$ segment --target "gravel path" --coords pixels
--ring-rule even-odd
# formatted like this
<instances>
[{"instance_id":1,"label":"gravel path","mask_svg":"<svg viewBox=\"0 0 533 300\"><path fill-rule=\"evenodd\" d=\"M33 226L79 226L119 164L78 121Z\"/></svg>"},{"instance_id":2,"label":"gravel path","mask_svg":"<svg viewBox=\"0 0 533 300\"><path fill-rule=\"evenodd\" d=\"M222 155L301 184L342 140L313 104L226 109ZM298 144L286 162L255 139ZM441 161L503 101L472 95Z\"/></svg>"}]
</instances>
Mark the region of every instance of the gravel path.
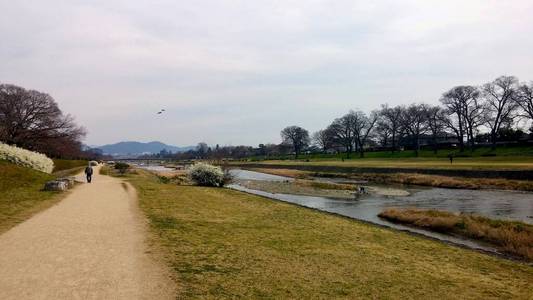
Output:
<instances>
[{"instance_id":1,"label":"gravel path","mask_svg":"<svg viewBox=\"0 0 533 300\"><path fill-rule=\"evenodd\" d=\"M100 175L96 169L92 184L82 184L74 189L63 201L13 228L0 236L0 299L169 299L174 297L173 284L165 267L152 259L146 241L146 224L137 208L136 197L133 188L119 179Z\"/></svg>"}]
</instances>

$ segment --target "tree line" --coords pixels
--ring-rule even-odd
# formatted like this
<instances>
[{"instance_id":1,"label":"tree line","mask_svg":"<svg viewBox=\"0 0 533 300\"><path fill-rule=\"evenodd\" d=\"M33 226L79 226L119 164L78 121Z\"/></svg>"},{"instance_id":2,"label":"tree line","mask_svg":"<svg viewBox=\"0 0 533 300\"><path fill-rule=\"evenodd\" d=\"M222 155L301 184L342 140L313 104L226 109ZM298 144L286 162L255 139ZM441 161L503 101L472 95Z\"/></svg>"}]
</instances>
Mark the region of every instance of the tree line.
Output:
<instances>
[{"instance_id":1,"label":"tree line","mask_svg":"<svg viewBox=\"0 0 533 300\"><path fill-rule=\"evenodd\" d=\"M480 145L489 145L494 150L500 141L508 141L529 140L532 136L531 127L524 132L522 127L531 125L533 118L533 82L521 82L514 76L501 76L480 86L468 85L456 86L443 93L439 100L439 105L420 103L392 106L385 104L369 113L359 110L352 111L332 121L329 126L312 134L302 127L289 125L280 132L282 144L261 144L257 147L245 146L219 146L211 147L201 142L196 149L183 153L166 155L182 159L193 158L234 158L238 159L253 156L273 156L294 154L296 158L303 152L346 153L347 158L354 153L358 153L360 157L364 157L365 152L371 150L386 150L392 153L404 149L412 149L417 157L422 145L429 147L436 153L439 148L456 146L460 152L467 150L473 150Z\"/></svg>"},{"instance_id":2,"label":"tree line","mask_svg":"<svg viewBox=\"0 0 533 300\"><path fill-rule=\"evenodd\" d=\"M0 142L39 152L55 158L92 158L98 155L99 151L83 150L81 142L86 133L85 129L77 124L72 116L62 112L54 98L48 94L10 84L0 84Z\"/></svg>"},{"instance_id":3,"label":"tree line","mask_svg":"<svg viewBox=\"0 0 533 300\"><path fill-rule=\"evenodd\" d=\"M327 128L317 131L311 137L306 129L296 126L290 126L281 131L282 140L286 143L292 145L292 150L296 157L312 142L324 152L330 150L345 151L348 156L357 151L362 158L367 148L387 149L393 153L405 145L413 150L418 157L422 138L428 140L435 153L441 144L447 145L456 144L462 153L466 149L474 150L477 145L488 143L494 150L501 138L511 136L516 140L522 138L529 139L529 134L523 132L519 125L522 122L530 125L533 118L533 82L521 83L515 76L501 76L480 86L463 85L454 87L442 94L439 106L425 103L415 103L408 105L400 105L392 107L386 104L368 114L362 111L351 111L345 115L334 120Z\"/></svg>"}]
</instances>

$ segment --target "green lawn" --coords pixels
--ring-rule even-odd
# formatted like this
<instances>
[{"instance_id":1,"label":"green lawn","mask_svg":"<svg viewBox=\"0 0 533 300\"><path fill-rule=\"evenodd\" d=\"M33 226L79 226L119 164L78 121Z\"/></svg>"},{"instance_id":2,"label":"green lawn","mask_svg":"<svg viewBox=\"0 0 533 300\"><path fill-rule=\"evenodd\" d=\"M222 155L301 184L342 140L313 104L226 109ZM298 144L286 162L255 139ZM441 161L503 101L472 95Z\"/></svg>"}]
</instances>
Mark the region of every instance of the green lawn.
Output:
<instances>
[{"instance_id":1,"label":"green lawn","mask_svg":"<svg viewBox=\"0 0 533 300\"><path fill-rule=\"evenodd\" d=\"M55 176L19 166L0 160L0 233L5 231L30 217L37 212L41 210L49 207L61 199L61 194L57 192L52 192L42 191L45 182L54 179Z\"/></svg>"},{"instance_id":2,"label":"green lawn","mask_svg":"<svg viewBox=\"0 0 533 300\"><path fill-rule=\"evenodd\" d=\"M406 158L369 158L344 160L332 159L328 160L324 159L310 160L270 160L245 162L245 163L270 165L274 164L279 165L302 165L325 166L354 167L396 168L427 168L477 170L524 170L533 169L533 156L497 156L495 157L455 157L452 165L447 158L432 157ZM243 164L243 162L233 162L239 164Z\"/></svg>"},{"instance_id":3,"label":"green lawn","mask_svg":"<svg viewBox=\"0 0 533 300\"><path fill-rule=\"evenodd\" d=\"M460 152L457 148L449 149L443 149L439 150L435 154L433 150L423 149L419 151L419 157L434 158L447 158L450 153L452 153L456 156L465 157L482 157L505 156L533 156L533 146L498 146L494 151L489 147L479 147L472 151L467 149L463 152ZM393 153L390 151L384 151L364 152L364 158L415 158L415 151L411 150L406 150L404 151L396 151ZM314 153L312 154L301 154L298 159L307 160L305 159L316 160L336 160L347 159L347 153L332 154ZM294 155L282 155L270 157L267 159L276 160L290 160L294 158ZM348 159L355 160L360 159L359 153L350 153L350 158ZM252 158L252 160L262 160L268 157L257 156Z\"/></svg>"},{"instance_id":4,"label":"green lawn","mask_svg":"<svg viewBox=\"0 0 533 300\"><path fill-rule=\"evenodd\" d=\"M165 258L174 272L180 298L287 298L300 299L321 298L325 299L340 298L421 298L444 299L473 298L482 299L499 298L530 299L533 280L533 267L433 241L284 203L226 189L164 184L154 176L139 171L139 175L131 175L129 179L139 192L140 207L149 220L155 241L161 246Z\"/></svg>"}]
</instances>

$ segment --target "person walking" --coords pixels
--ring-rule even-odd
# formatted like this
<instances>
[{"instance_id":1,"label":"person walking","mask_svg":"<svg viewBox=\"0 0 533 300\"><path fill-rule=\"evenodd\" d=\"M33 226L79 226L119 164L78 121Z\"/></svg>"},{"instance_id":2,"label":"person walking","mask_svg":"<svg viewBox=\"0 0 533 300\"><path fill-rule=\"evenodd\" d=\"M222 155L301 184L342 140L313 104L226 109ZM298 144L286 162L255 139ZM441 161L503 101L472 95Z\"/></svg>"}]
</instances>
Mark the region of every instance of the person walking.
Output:
<instances>
[{"instance_id":1,"label":"person walking","mask_svg":"<svg viewBox=\"0 0 533 300\"><path fill-rule=\"evenodd\" d=\"M91 183L92 179L93 170L89 162L89 165L85 168L85 172L88 184L89 183Z\"/></svg>"}]
</instances>

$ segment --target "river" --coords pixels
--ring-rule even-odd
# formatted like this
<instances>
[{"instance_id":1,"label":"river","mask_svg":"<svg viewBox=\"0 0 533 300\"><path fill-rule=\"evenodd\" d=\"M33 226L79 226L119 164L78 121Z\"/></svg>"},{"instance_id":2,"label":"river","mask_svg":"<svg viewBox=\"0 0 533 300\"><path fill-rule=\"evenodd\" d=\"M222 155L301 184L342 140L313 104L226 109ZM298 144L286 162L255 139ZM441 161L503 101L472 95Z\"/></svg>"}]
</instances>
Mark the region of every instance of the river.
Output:
<instances>
[{"instance_id":1,"label":"river","mask_svg":"<svg viewBox=\"0 0 533 300\"><path fill-rule=\"evenodd\" d=\"M491 190L478 190L412 187L403 187L411 194L407 196L381 196L372 194L362 195L353 200L286 194L275 194L262 191L249 189L239 184L239 181L252 180L283 181L294 179L290 178L243 170L231 170L237 181L229 187L234 189L319 210L333 213L401 230L413 232L441 240L491 252L499 252L492 247L479 241L474 241L392 223L378 217L378 213L387 208L396 207L414 207L424 209L435 209L478 214L494 218L523 221L529 223L533 223L533 193L527 192Z\"/></svg>"}]
</instances>

